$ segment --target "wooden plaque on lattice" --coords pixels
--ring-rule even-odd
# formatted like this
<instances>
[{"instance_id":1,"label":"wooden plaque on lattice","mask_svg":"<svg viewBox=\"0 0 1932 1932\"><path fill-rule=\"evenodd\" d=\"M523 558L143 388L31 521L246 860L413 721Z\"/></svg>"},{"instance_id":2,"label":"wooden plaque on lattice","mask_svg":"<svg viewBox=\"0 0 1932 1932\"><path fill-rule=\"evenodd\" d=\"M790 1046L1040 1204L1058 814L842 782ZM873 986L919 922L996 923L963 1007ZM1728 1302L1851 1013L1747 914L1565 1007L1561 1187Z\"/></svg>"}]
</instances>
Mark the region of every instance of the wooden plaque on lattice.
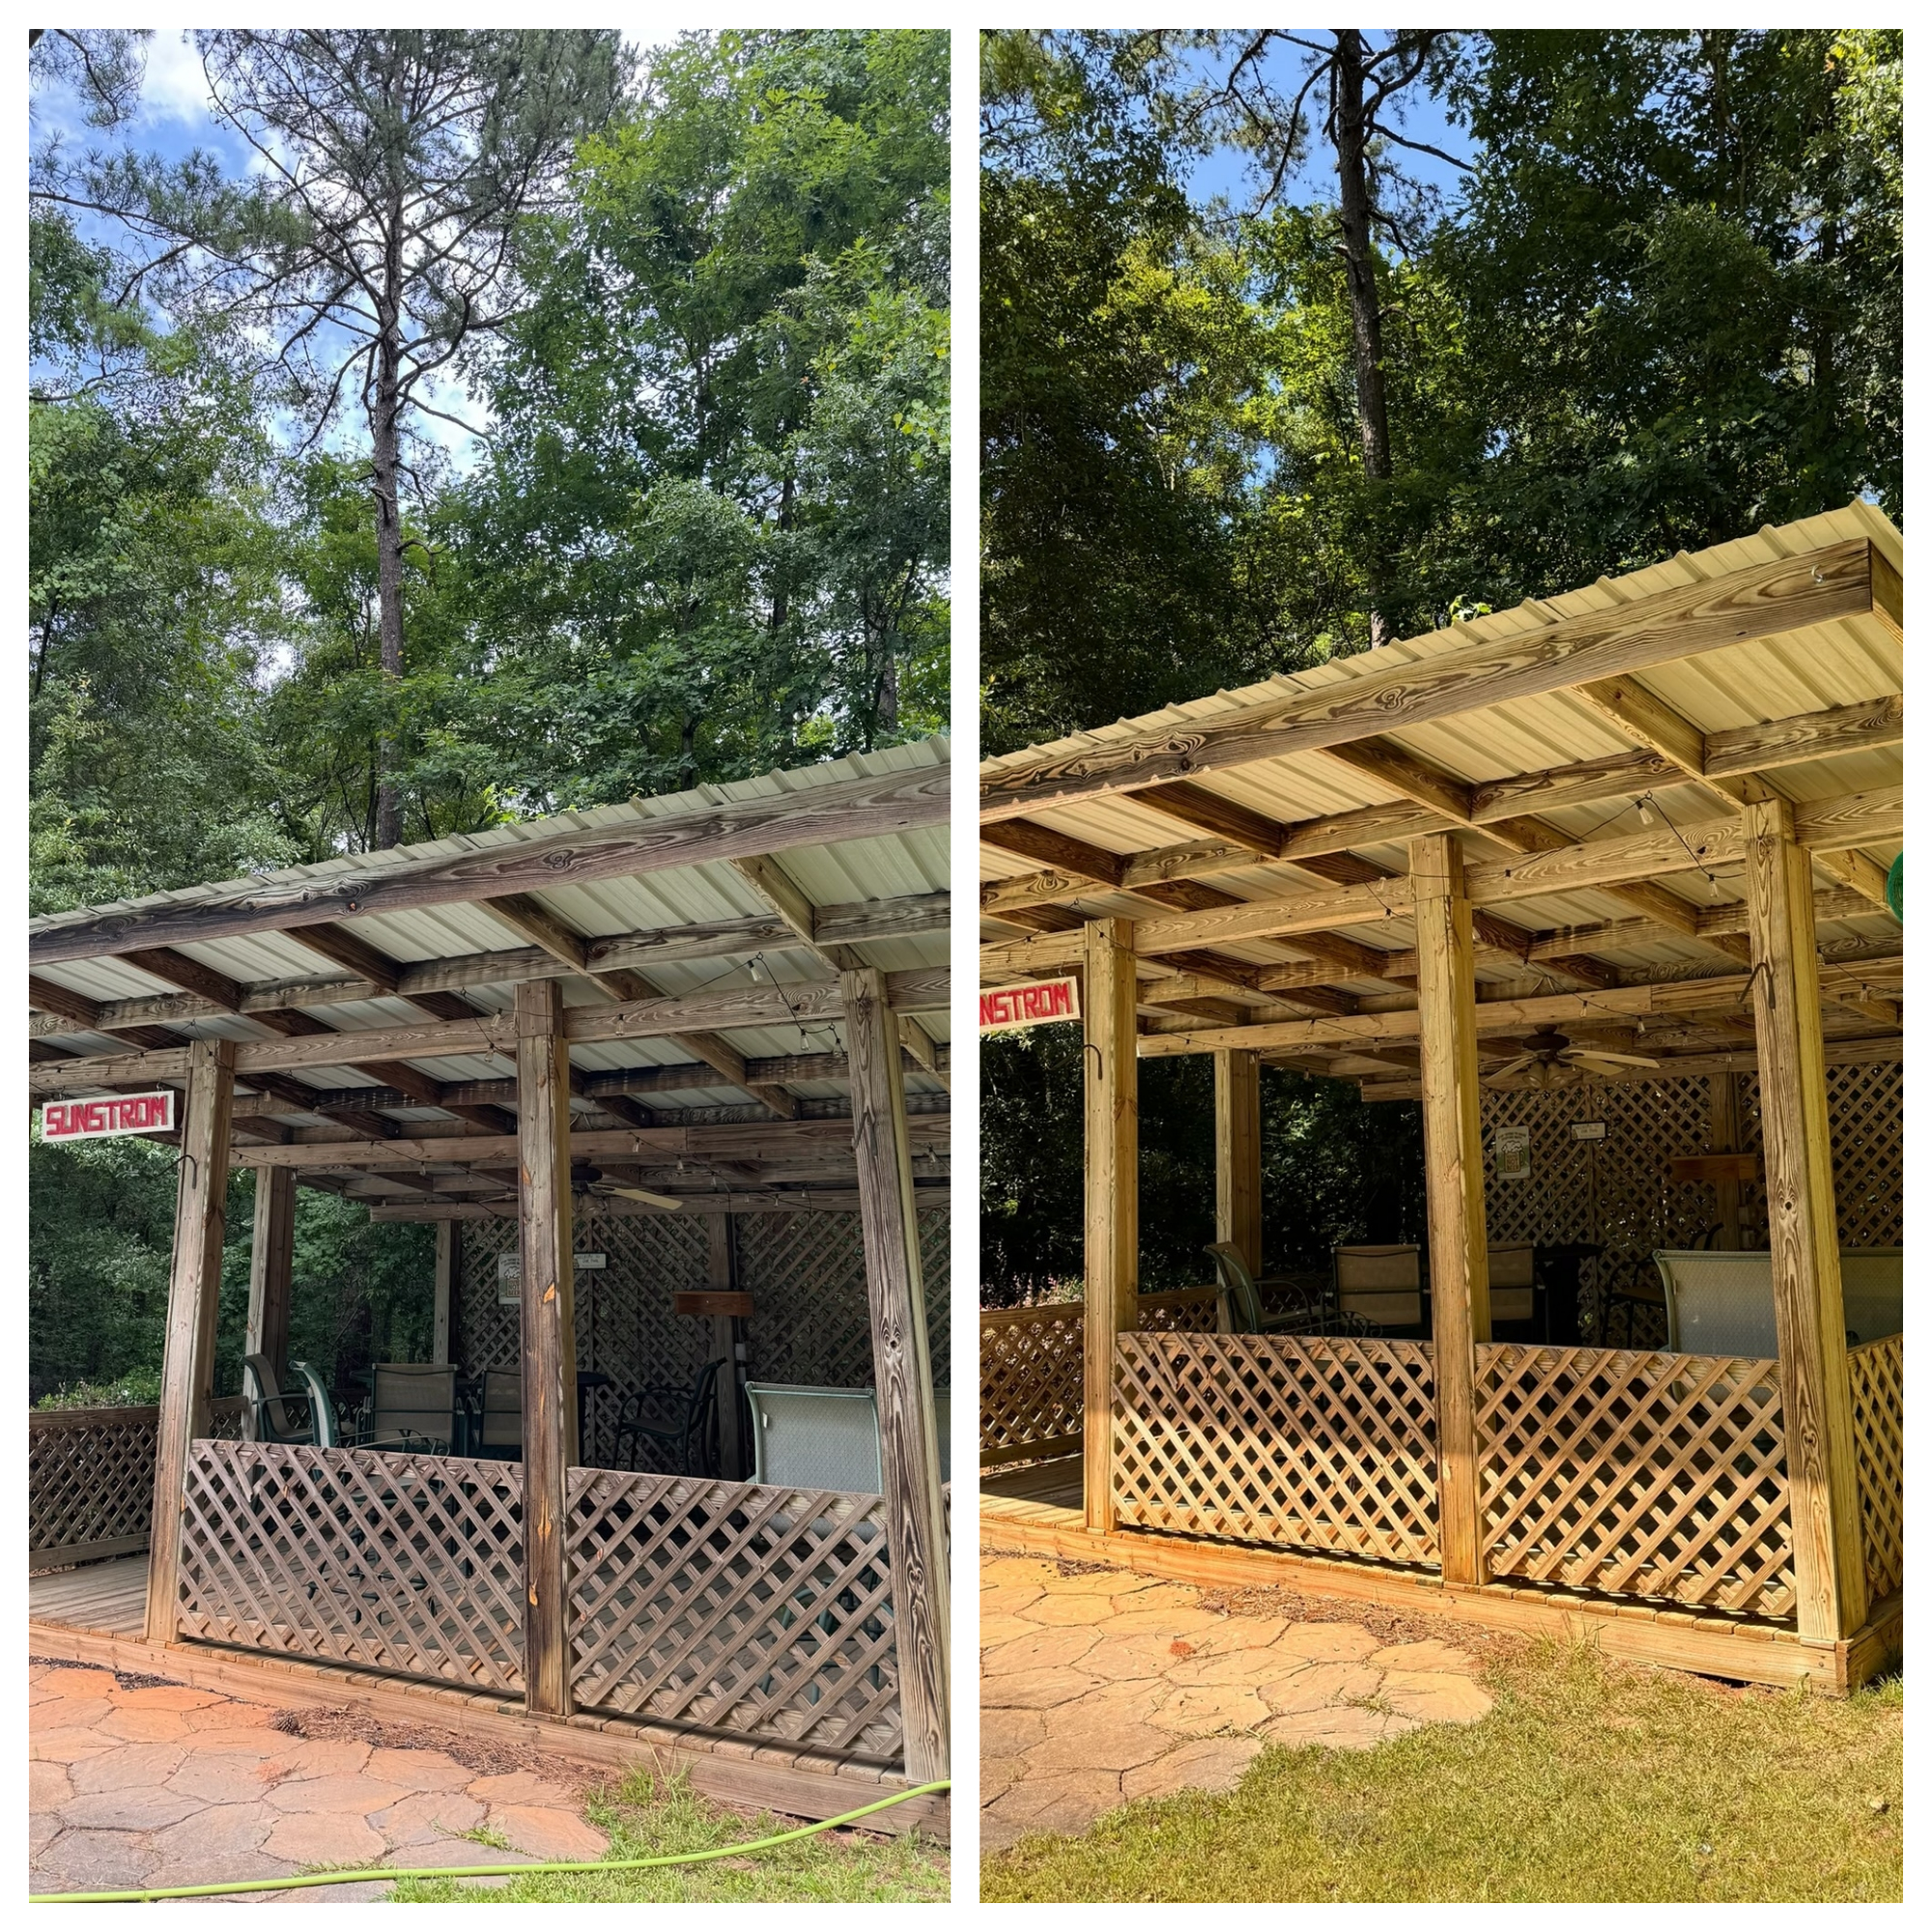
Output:
<instances>
[{"instance_id":1,"label":"wooden plaque on lattice","mask_svg":"<svg viewBox=\"0 0 1932 1932\"><path fill-rule=\"evenodd\" d=\"M895 1764L900 1753L899 1705L884 1508L879 1496L797 1492L753 1484L573 1470L568 1514L573 1688L579 1706Z\"/></svg>"},{"instance_id":2,"label":"wooden plaque on lattice","mask_svg":"<svg viewBox=\"0 0 1932 1932\"><path fill-rule=\"evenodd\" d=\"M182 1528L180 1633L187 1637L388 1671L501 1694L518 1693L523 1686L522 1468L510 1463L201 1438L192 1443Z\"/></svg>"},{"instance_id":3,"label":"wooden plaque on lattice","mask_svg":"<svg viewBox=\"0 0 1932 1932\"><path fill-rule=\"evenodd\" d=\"M1858 1467L1863 1545L1868 1594L1873 1604L1901 1588L1903 1577L1903 1399L1902 1336L1890 1336L1848 1350L1853 1430Z\"/></svg>"},{"instance_id":4,"label":"wooden plaque on lattice","mask_svg":"<svg viewBox=\"0 0 1932 1932\"><path fill-rule=\"evenodd\" d=\"M1402 1341L1142 1333L1117 1340L1113 1419L1116 1508L1123 1524L1414 1564L1436 1563L1436 1470L1432 1351L1428 1345Z\"/></svg>"},{"instance_id":5,"label":"wooden plaque on lattice","mask_svg":"<svg viewBox=\"0 0 1932 1932\"><path fill-rule=\"evenodd\" d=\"M1776 1619L1788 1618L1796 1606L1779 1369L1775 1361L1655 1352L1480 1345L1477 1388L1484 1551L1490 1574L1699 1605Z\"/></svg>"}]
</instances>

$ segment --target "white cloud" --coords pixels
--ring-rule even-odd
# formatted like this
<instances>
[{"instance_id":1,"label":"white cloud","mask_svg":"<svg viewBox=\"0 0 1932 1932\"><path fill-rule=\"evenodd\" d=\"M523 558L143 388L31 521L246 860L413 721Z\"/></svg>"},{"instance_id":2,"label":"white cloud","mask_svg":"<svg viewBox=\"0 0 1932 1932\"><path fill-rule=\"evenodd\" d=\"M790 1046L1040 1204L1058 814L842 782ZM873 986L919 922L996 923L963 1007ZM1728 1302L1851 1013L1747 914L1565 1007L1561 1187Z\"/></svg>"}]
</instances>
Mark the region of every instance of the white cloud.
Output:
<instances>
[{"instance_id":1,"label":"white cloud","mask_svg":"<svg viewBox=\"0 0 1932 1932\"><path fill-rule=\"evenodd\" d=\"M139 117L148 126L178 124L201 132L213 131L208 104L209 89L201 60L186 30L156 29L147 45L147 63Z\"/></svg>"}]
</instances>

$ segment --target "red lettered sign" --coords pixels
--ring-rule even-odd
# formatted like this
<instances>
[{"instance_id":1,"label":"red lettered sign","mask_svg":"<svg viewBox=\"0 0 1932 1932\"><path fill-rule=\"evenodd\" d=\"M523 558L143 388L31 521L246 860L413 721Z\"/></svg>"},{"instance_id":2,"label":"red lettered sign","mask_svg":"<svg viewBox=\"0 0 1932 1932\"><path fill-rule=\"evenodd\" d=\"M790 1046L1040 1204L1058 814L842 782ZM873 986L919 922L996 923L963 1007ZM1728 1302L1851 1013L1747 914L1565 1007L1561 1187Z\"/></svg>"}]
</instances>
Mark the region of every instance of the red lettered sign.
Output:
<instances>
[{"instance_id":1,"label":"red lettered sign","mask_svg":"<svg viewBox=\"0 0 1932 1932\"><path fill-rule=\"evenodd\" d=\"M980 991L979 1029L981 1033L1028 1027L1043 1023L1080 1019L1079 981L1071 977Z\"/></svg>"},{"instance_id":2,"label":"red lettered sign","mask_svg":"<svg viewBox=\"0 0 1932 1932\"><path fill-rule=\"evenodd\" d=\"M42 1111L42 1136L49 1142L172 1130L175 1124L175 1092L171 1089L150 1094L46 1102Z\"/></svg>"}]
</instances>

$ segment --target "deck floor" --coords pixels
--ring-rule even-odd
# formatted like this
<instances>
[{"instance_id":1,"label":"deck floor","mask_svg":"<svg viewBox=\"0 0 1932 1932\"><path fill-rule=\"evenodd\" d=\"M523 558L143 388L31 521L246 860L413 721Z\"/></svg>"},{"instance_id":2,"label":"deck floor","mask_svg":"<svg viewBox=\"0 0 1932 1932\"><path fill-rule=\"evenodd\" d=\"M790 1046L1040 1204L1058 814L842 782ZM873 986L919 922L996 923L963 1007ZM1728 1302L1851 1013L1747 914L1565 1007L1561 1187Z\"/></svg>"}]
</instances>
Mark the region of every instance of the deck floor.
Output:
<instances>
[{"instance_id":1,"label":"deck floor","mask_svg":"<svg viewBox=\"0 0 1932 1932\"><path fill-rule=\"evenodd\" d=\"M148 1558L140 1553L28 1578L30 1620L120 1635L140 1635L145 1628Z\"/></svg>"},{"instance_id":2,"label":"deck floor","mask_svg":"<svg viewBox=\"0 0 1932 1932\"><path fill-rule=\"evenodd\" d=\"M1073 1455L1009 1470L997 1468L981 1472L979 1486L980 1494L1079 1512L1083 1511L1083 1459Z\"/></svg>"}]
</instances>

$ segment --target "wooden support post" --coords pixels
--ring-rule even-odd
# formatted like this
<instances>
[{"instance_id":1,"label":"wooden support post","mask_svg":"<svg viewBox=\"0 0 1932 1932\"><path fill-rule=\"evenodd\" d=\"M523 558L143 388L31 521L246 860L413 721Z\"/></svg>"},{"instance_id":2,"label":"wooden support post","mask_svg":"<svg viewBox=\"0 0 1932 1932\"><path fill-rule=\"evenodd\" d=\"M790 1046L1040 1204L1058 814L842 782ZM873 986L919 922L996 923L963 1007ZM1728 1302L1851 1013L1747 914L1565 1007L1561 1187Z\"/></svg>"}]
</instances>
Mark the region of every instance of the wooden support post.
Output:
<instances>
[{"instance_id":1,"label":"wooden support post","mask_svg":"<svg viewBox=\"0 0 1932 1932\"><path fill-rule=\"evenodd\" d=\"M1809 855L1795 842L1791 803L1774 798L1746 807L1746 881L1759 1071L1768 1226L1790 1489L1799 1633L1803 1638L1830 1643L1847 1637L1864 1622L1867 1601L1845 1338L1829 1106L1824 1061Z\"/></svg>"},{"instance_id":2,"label":"wooden support post","mask_svg":"<svg viewBox=\"0 0 1932 1932\"><path fill-rule=\"evenodd\" d=\"M1738 1152L1738 1118L1736 1075L1720 1071L1709 1076L1710 1111L1710 1144L1712 1152ZM1725 1251L1736 1251L1743 1247L1739 1182L1735 1176L1719 1179L1713 1183L1719 1218L1719 1232L1714 1244Z\"/></svg>"},{"instance_id":3,"label":"wooden support post","mask_svg":"<svg viewBox=\"0 0 1932 1932\"><path fill-rule=\"evenodd\" d=\"M291 1168L255 1169L255 1200L252 1231L249 1293L243 1353L265 1356L280 1383L286 1380L295 1225L297 1172Z\"/></svg>"},{"instance_id":4,"label":"wooden support post","mask_svg":"<svg viewBox=\"0 0 1932 1932\"><path fill-rule=\"evenodd\" d=\"M456 1312L459 1294L462 1249L461 1224L452 1220L436 1223L435 1298L431 1358L433 1364L447 1365L454 1360L451 1350L456 1329Z\"/></svg>"},{"instance_id":5,"label":"wooden support post","mask_svg":"<svg viewBox=\"0 0 1932 1932\"><path fill-rule=\"evenodd\" d=\"M1085 1243L1083 1475L1086 1528L1098 1535L1116 1527L1112 1482L1112 1397L1116 1335L1136 1330L1138 1320L1138 1143L1136 982L1133 925L1123 919L1088 922L1084 933L1085 1090Z\"/></svg>"},{"instance_id":6,"label":"wooden support post","mask_svg":"<svg viewBox=\"0 0 1932 1932\"><path fill-rule=\"evenodd\" d=\"M1259 1281L1263 1273L1259 1055L1244 1049L1221 1049L1214 1052L1215 1096L1216 1240L1238 1247L1252 1275Z\"/></svg>"},{"instance_id":7,"label":"wooden support post","mask_svg":"<svg viewBox=\"0 0 1932 1932\"><path fill-rule=\"evenodd\" d=\"M213 1350L220 1290L233 1098L235 1044L231 1039L195 1039L189 1046L162 1372L147 1589L146 1634L150 1642L172 1642L177 1634L181 1535L190 1441L210 1431Z\"/></svg>"},{"instance_id":8,"label":"wooden support post","mask_svg":"<svg viewBox=\"0 0 1932 1932\"><path fill-rule=\"evenodd\" d=\"M881 1470L899 1674L905 1776L915 1783L950 1776L950 1597L945 1510L897 1028L881 971L867 968L840 972L879 1428Z\"/></svg>"},{"instance_id":9,"label":"wooden support post","mask_svg":"<svg viewBox=\"0 0 1932 1932\"><path fill-rule=\"evenodd\" d=\"M711 1316L711 1356L724 1362L715 1382L718 1403L720 1468L725 1477L744 1479L749 1473L749 1463L745 1454L744 1406L738 1376L740 1347L738 1319L727 1314ZM714 1292L731 1292L735 1287L732 1216L727 1213L707 1214L707 1287Z\"/></svg>"},{"instance_id":10,"label":"wooden support post","mask_svg":"<svg viewBox=\"0 0 1932 1932\"><path fill-rule=\"evenodd\" d=\"M1444 1581L1470 1584L1485 1581L1481 1529L1480 1449L1475 1421L1475 1345L1490 1340L1489 1286L1475 1014L1471 915L1460 848L1450 834L1435 834L1410 841L1410 872L1414 888L1430 1272L1438 1448L1438 1532Z\"/></svg>"},{"instance_id":11,"label":"wooden support post","mask_svg":"<svg viewBox=\"0 0 1932 1932\"><path fill-rule=\"evenodd\" d=\"M568 1647L566 1520L567 1471L577 1459L571 1196L569 1182L569 1069L557 981L523 982L516 987L523 1412L526 1700L531 1713L565 1717L572 1709Z\"/></svg>"}]
</instances>

